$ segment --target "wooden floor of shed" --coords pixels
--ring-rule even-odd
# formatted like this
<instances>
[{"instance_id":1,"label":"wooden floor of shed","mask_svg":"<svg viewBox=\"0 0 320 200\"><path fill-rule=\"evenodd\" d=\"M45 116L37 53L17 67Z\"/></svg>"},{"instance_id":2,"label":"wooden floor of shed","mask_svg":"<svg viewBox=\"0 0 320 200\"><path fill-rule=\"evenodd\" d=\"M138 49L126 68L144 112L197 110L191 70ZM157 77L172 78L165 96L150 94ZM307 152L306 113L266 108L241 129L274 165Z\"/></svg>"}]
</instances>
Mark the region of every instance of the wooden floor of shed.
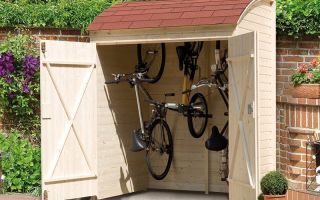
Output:
<instances>
[{"instance_id":1,"label":"wooden floor of shed","mask_svg":"<svg viewBox=\"0 0 320 200\"><path fill-rule=\"evenodd\" d=\"M126 195L112 198L104 199L107 200L228 200L228 194L216 193L211 193L207 195L203 193L199 192L195 192L177 191L157 190L149 190L149 191Z\"/></svg>"}]
</instances>

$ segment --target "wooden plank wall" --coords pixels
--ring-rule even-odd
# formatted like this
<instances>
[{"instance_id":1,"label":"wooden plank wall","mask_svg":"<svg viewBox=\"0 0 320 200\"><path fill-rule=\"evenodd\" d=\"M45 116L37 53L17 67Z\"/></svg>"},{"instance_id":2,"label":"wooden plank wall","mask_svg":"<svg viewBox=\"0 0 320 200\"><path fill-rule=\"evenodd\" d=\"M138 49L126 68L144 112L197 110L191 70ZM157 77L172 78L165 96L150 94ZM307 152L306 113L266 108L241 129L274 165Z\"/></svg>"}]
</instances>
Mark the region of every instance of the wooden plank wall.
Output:
<instances>
[{"instance_id":1,"label":"wooden plank wall","mask_svg":"<svg viewBox=\"0 0 320 200\"><path fill-rule=\"evenodd\" d=\"M209 121L208 131L199 139L193 138L189 132L187 123L187 119L180 114L168 110L167 120L172 132L174 139L174 159L169 173L165 179L161 181L156 181L149 175L149 188L198 191L227 192L228 188L227 184L220 181L219 169L220 157L220 153L207 151L204 145L205 141L211 134L211 125L217 125L222 129L226 119L223 115L226 110L217 90L204 89L197 91L203 93L206 97L208 102L210 111L214 114L214 118ZM164 100L164 93L174 92L177 96L167 98L166 102L181 102L181 94L182 88L183 72L178 70L178 60L176 52L176 46L184 44L181 43L169 43L166 45L167 55L165 71L161 80L156 84L152 85L148 85L148 89L153 97L159 100ZM195 80L209 76L210 70L210 65L215 62L213 54L215 46L215 42L206 42L202 53L199 60L199 64L201 67L201 75L197 74Z\"/></svg>"},{"instance_id":2,"label":"wooden plank wall","mask_svg":"<svg viewBox=\"0 0 320 200\"><path fill-rule=\"evenodd\" d=\"M144 152L134 153L130 151L132 134L133 130L139 127L137 107L134 93L134 89L130 87L128 83L123 83L115 85L109 85L105 89L104 84L105 80L112 80L111 73L128 73L133 72L136 61L136 47L132 45L120 45L118 46L98 46L98 59L100 62L97 66L97 75L98 83L97 87L98 97L98 183L98 198L104 198L143 190L147 188L147 174L146 165L144 157Z\"/></svg>"},{"instance_id":3,"label":"wooden plank wall","mask_svg":"<svg viewBox=\"0 0 320 200\"><path fill-rule=\"evenodd\" d=\"M258 105L257 103L258 115L258 137L257 142L258 148L257 161L257 165L259 173L257 175L257 182L259 183L264 174L271 170L276 170L276 89L276 78L275 47L276 34L275 27L275 2L271 5L269 0L264 0L262 1L257 1L248 12L239 24L234 33L236 35L252 31L257 31L258 35L258 41L257 48L258 52L257 89Z\"/></svg>"},{"instance_id":4,"label":"wooden plank wall","mask_svg":"<svg viewBox=\"0 0 320 200\"><path fill-rule=\"evenodd\" d=\"M98 46L98 55L100 62L97 69L98 89L98 188L99 198L118 195L141 190L148 188L157 189L188 190L192 191L217 192L228 192L228 185L220 180L219 172L220 153L214 152L208 152L205 148L204 143L211 133L211 125L218 125L221 130L227 118L222 115L226 110L217 90L211 90L205 89L200 92L206 95L210 111L214 114L214 118L209 121L208 131L201 139L196 139L191 136L188 130L187 119L179 114L168 110L167 119L174 138L174 159L168 176L163 181L156 181L147 172L144 157L144 152L138 153L134 153L130 152L131 139L132 130L139 127L137 108L134 93L134 89L125 84L112 85L107 87L107 94L102 86L104 81L111 78L111 73L131 73L136 62L136 45L126 45L124 46ZM158 100L164 101L164 93L175 92L176 96L167 98L167 102L181 102L181 96L183 73L178 70L178 60L175 49L177 45L181 45L181 43L170 43L166 45L167 53L166 65L164 74L161 80L155 84L146 84L147 89L154 98ZM201 66L201 77L207 77L210 72L210 66L214 61L213 51L215 47L215 42L206 42L198 64ZM151 109L147 103L143 102L144 113L147 121L149 116ZM222 46L227 47L227 41Z\"/></svg>"}]
</instances>

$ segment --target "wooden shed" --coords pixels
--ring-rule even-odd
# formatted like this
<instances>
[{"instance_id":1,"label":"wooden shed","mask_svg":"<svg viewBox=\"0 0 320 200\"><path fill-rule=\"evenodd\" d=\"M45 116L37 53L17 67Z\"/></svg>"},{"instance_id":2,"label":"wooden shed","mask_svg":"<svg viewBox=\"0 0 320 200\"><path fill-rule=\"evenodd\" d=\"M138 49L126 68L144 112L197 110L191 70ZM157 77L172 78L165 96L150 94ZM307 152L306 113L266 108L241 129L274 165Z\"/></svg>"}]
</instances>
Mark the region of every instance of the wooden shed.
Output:
<instances>
[{"instance_id":1,"label":"wooden shed","mask_svg":"<svg viewBox=\"0 0 320 200\"><path fill-rule=\"evenodd\" d=\"M91 43L51 41L41 41L41 63L42 187L44 199L57 200L93 196L101 199L149 189L164 189L215 192L228 192L231 200L255 200L260 192L259 182L264 174L276 168L276 105L275 2L270 0L159 0L124 3L113 6L99 15L89 27ZM156 84L150 84L146 86L154 98L161 99L163 93L172 92L181 93L181 83L183 74L178 70L178 59L174 48L185 41L204 41L204 49L200 57L201 77L210 76L210 67L214 61L214 51L217 40L222 41L222 46L228 49L229 73L229 184L220 180L219 171L219 153L207 151L203 142L208 138L213 125L222 126L227 117L222 115L226 110L216 90L209 89L204 91L213 117L210 121L205 135L199 139L192 138L188 131L186 121L180 114L168 113L168 120L174 139L174 159L169 173L164 180L158 181L149 176L144 158L144 152L136 153L130 151L130 147L132 130L139 126L134 90L125 84L105 87L104 82L111 77L111 73L127 73L133 71L136 62L136 44L166 43L167 55L165 71L161 80ZM167 100L178 102L181 97L178 95ZM149 106L143 106L144 114L149 115Z\"/></svg>"}]
</instances>

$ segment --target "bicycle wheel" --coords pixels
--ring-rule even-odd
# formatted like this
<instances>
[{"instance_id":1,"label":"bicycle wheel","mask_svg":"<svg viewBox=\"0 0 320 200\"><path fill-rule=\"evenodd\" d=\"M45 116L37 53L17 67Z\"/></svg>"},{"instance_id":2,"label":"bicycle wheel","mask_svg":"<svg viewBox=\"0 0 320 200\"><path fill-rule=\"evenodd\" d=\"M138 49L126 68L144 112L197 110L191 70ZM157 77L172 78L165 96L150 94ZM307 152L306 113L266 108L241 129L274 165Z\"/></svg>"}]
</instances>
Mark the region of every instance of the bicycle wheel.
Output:
<instances>
[{"instance_id":1,"label":"bicycle wheel","mask_svg":"<svg viewBox=\"0 0 320 200\"><path fill-rule=\"evenodd\" d=\"M148 169L153 178L157 180L161 180L165 178L169 171L171 164L173 156L173 141L171 133L168 124L164 120L158 119L152 123L150 130L150 138L146 150L146 157Z\"/></svg>"},{"instance_id":2,"label":"bicycle wheel","mask_svg":"<svg viewBox=\"0 0 320 200\"><path fill-rule=\"evenodd\" d=\"M137 45L137 49L138 65L136 71L142 73L146 73L147 78L153 80L149 82L151 83L155 83L159 81L163 74L165 65L166 57L166 52L165 45L166 44L163 43L159 44L143 44L145 45L139 44Z\"/></svg>"},{"instance_id":3,"label":"bicycle wheel","mask_svg":"<svg viewBox=\"0 0 320 200\"><path fill-rule=\"evenodd\" d=\"M187 117L188 123L188 127L191 134L194 138L200 138L203 134L206 128L208 120L208 110L207 103L205 98L202 94L198 93L197 93L192 96L192 97L189 104L190 107L188 111Z\"/></svg>"}]
</instances>

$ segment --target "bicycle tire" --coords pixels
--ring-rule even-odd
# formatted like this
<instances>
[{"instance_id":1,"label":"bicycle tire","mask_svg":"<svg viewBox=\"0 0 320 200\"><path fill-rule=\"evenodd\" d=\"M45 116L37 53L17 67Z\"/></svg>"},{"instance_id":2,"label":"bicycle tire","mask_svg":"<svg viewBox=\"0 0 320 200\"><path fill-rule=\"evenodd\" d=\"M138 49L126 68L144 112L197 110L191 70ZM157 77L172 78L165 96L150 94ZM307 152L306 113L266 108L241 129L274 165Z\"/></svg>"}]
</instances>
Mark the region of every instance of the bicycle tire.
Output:
<instances>
[{"instance_id":1,"label":"bicycle tire","mask_svg":"<svg viewBox=\"0 0 320 200\"><path fill-rule=\"evenodd\" d=\"M162 44L159 44L161 49L158 53L161 53L153 56L158 56L162 57L159 60L160 64L158 66L159 69L154 68L157 66L153 66L152 63L149 63L145 60L147 60L147 55L144 54L143 46L142 44L138 44L137 47L137 51L138 67L137 71L147 71L147 76L149 77L146 77L152 81L148 81L148 82L153 84L159 81L161 78L163 74L165 66L166 58L166 48L164 43L160 43ZM156 75L154 76L150 76L150 74L148 72L150 72L151 68L154 70L156 69ZM146 50L146 54L150 50Z\"/></svg>"},{"instance_id":2,"label":"bicycle tire","mask_svg":"<svg viewBox=\"0 0 320 200\"><path fill-rule=\"evenodd\" d=\"M152 163L151 159L149 158L151 157L150 152L154 149L151 147L151 143L152 142L148 142L146 150L146 159L149 172L152 176L153 178L157 180L161 180L165 178L168 173L169 172L173 157L173 140L171 132L169 127L166 121L159 119L157 119L151 124L150 129L150 141L152 141L154 138L153 134L154 130L159 123L161 128L164 128L161 130L165 130L166 135L167 139L168 144L166 144L166 151L162 153L164 153L168 154L168 159L165 165L163 170L159 173L158 174L155 170L155 166L152 165L158 163Z\"/></svg>"},{"instance_id":3,"label":"bicycle tire","mask_svg":"<svg viewBox=\"0 0 320 200\"><path fill-rule=\"evenodd\" d=\"M189 131L194 138L200 138L203 134L206 129L206 128L208 121L208 109L207 102L204 96L200 93L197 93L193 95L189 103L190 107L187 114L188 125ZM195 104L199 98L201 105L204 109L204 113L201 114L204 115L199 117L204 118L204 119L201 123L201 128L198 130L195 129L195 125L193 120L196 118L198 113L193 113L197 110L191 108L191 106Z\"/></svg>"}]
</instances>

